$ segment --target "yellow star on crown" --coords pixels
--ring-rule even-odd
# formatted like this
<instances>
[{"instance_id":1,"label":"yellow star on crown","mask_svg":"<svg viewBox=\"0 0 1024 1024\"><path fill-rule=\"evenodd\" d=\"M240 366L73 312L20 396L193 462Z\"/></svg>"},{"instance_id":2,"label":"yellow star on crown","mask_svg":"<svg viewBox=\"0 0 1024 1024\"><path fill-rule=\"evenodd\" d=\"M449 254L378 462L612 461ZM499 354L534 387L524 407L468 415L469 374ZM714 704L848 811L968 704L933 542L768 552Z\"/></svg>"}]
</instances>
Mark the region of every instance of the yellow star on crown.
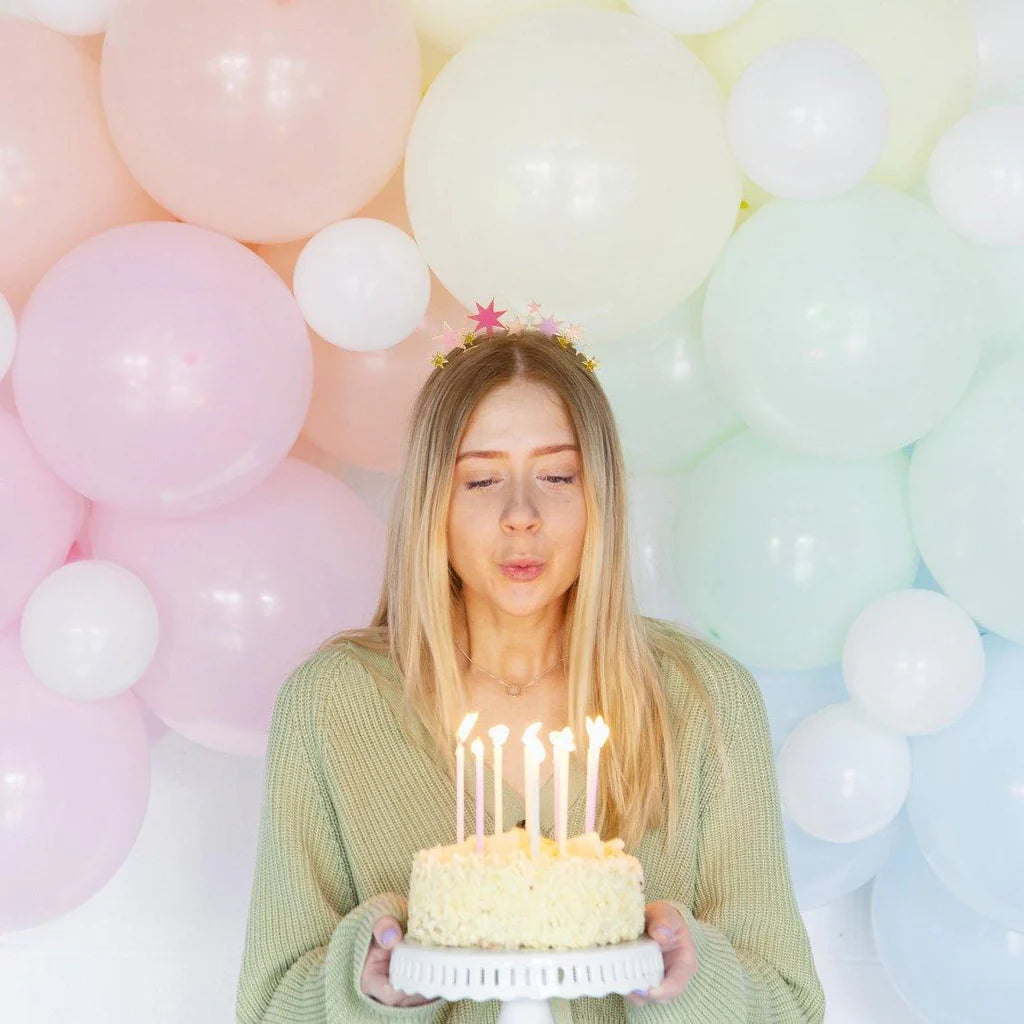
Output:
<instances>
[{"instance_id":1,"label":"yellow star on crown","mask_svg":"<svg viewBox=\"0 0 1024 1024\"><path fill-rule=\"evenodd\" d=\"M433 354L431 361L435 367L442 368L447 364L448 360L442 352L438 351Z\"/></svg>"},{"instance_id":2,"label":"yellow star on crown","mask_svg":"<svg viewBox=\"0 0 1024 1024\"><path fill-rule=\"evenodd\" d=\"M558 342L563 349L567 349L571 343L571 339L565 334L559 333L554 336L554 340Z\"/></svg>"},{"instance_id":3,"label":"yellow star on crown","mask_svg":"<svg viewBox=\"0 0 1024 1024\"><path fill-rule=\"evenodd\" d=\"M596 370L599 365L599 361L592 357L586 357L584 361L584 365L587 370L592 371Z\"/></svg>"},{"instance_id":4,"label":"yellow star on crown","mask_svg":"<svg viewBox=\"0 0 1024 1024\"><path fill-rule=\"evenodd\" d=\"M474 330L468 330L463 333L463 345L467 348L473 345L478 340Z\"/></svg>"}]
</instances>

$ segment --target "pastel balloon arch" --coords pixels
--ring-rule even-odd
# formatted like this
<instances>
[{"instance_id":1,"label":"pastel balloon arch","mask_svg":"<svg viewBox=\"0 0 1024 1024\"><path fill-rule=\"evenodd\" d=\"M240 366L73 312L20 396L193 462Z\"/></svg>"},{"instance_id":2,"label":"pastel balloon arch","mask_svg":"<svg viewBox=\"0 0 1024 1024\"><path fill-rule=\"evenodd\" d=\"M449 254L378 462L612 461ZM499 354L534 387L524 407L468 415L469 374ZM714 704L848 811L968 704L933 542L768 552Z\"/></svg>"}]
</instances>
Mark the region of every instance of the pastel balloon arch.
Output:
<instances>
[{"instance_id":1,"label":"pastel balloon arch","mask_svg":"<svg viewBox=\"0 0 1024 1024\"><path fill-rule=\"evenodd\" d=\"M0 146L17 172L0 175L0 792L0 931L24 930L72 913L122 869L147 814L152 744L171 731L222 754L261 756L277 691L288 671L331 632L367 622L379 590L389 495L402 464L404 423L441 340L465 330L476 300L521 315L539 298L551 323L579 329L612 403L628 460L634 580L645 612L687 623L755 671L769 712L793 879L802 908L819 907L872 882L872 924L881 961L900 995L927 1020L968 1019L1010 1019L1024 1001L1024 746L1024 518L1024 41L1012 0L771 0L590 0L312 0L281 2L7 0L0 24Z\"/></svg>"}]
</instances>

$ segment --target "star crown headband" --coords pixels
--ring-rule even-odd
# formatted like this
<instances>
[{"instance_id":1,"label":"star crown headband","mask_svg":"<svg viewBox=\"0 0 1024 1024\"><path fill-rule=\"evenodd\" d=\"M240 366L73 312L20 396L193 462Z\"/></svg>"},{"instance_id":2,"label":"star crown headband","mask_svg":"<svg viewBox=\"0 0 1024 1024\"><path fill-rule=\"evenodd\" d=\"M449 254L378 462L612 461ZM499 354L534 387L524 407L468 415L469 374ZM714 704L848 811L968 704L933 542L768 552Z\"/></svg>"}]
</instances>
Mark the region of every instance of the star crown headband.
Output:
<instances>
[{"instance_id":1,"label":"star crown headband","mask_svg":"<svg viewBox=\"0 0 1024 1024\"><path fill-rule=\"evenodd\" d=\"M445 320L440 334L434 336L433 340L438 341L447 349L454 347L468 348L475 344L484 336L490 336L495 329L505 330L513 337L527 330L537 330L566 350L571 346L575 354L581 357L583 367L592 372L599 366L598 360L581 352L577 344L583 331L578 324L565 324L553 316L544 315L539 304L533 301L528 304L526 317L518 315L507 325L501 322L501 318L508 310L495 310L493 298L486 308L476 301L477 314L466 314L466 319L475 321L475 326L464 330L461 334ZM431 355L431 363L438 368L443 368L449 361L442 350Z\"/></svg>"}]
</instances>

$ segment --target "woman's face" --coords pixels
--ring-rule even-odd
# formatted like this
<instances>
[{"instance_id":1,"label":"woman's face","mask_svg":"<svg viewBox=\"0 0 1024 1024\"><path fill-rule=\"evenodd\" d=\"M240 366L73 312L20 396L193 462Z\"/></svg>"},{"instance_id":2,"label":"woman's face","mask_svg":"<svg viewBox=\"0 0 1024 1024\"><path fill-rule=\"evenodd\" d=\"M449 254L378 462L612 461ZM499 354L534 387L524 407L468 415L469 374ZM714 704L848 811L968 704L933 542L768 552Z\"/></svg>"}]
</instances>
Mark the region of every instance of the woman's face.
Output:
<instances>
[{"instance_id":1,"label":"woman's face","mask_svg":"<svg viewBox=\"0 0 1024 1024\"><path fill-rule=\"evenodd\" d=\"M517 381L492 390L475 408L459 447L447 525L450 564L463 580L463 587L513 616L536 612L562 597L579 575L587 514L581 482L581 461L569 419L558 397L537 383ZM502 563L523 559L540 559L544 564L539 574L530 579L511 577L502 572ZM559 450L536 451L553 447Z\"/></svg>"}]
</instances>

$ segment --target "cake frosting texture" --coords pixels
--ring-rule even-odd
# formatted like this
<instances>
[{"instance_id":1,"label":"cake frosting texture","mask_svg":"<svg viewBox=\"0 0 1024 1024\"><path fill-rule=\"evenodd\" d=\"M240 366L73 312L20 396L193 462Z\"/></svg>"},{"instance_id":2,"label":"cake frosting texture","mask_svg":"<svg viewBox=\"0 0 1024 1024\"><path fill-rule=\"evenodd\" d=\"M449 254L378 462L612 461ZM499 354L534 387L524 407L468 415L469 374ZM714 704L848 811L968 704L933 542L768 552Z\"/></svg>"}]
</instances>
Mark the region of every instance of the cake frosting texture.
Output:
<instances>
[{"instance_id":1,"label":"cake frosting texture","mask_svg":"<svg viewBox=\"0 0 1024 1024\"><path fill-rule=\"evenodd\" d=\"M634 940L645 931L645 902L643 869L638 859L626 853L621 839L601 840L595 833L569 838L564 856L557 843L543 836L539 838L539 856L532 858L527 831L517 827L500 835L485 835L483 855L477 853L475 836L461 843L422 849L414 857L410 881L408 925L408 939L422 944L490 949L574 949Z\"/></svg>"}]
</instances>

